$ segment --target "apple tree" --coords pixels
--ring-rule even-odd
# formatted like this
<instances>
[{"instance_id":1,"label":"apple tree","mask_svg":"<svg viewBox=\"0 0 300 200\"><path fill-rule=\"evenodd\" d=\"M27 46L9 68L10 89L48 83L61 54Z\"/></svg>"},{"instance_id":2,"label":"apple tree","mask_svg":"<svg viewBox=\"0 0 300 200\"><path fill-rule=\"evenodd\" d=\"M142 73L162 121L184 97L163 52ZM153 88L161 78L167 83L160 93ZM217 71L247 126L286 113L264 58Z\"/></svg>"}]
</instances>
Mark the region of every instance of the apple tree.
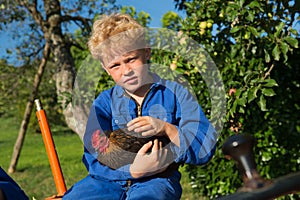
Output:
<instances>
[{"instance_id":1,"label":"apple tree","mask_svg":"<svg viewBox=\"0 0 300 200\"><path fill-rule=\"evenodd\" d=\"M300 52L298 46L300 37L299 24L300 1L274 0L234 0L230 1L214 0L193 0L187 1L175 0L178 8L186 11L186 16L181 25L181 31L202 45L214 61L221 74L226 91L226 117L223 129L221 133L215 156L207 165L200 167L189 166L191 183L196 192L200 192L204 196L212 198L234 192L242 183L234 163L224 158L221 149L223 143L229 135L245 133L253 135L256 139L255 153L258 170L263 177L271 179L300 170L299 147L300 130L299 111L300 107L299 60ZM200 80L197 71L186 69L187 65L177 64L176 70L190 71L185 75L192 85L205 112L209 115L210 105L208 93L204 82L192 80ZM294 199L300 196L295 194L285 198Z\"/></svg>"}]
</instances>

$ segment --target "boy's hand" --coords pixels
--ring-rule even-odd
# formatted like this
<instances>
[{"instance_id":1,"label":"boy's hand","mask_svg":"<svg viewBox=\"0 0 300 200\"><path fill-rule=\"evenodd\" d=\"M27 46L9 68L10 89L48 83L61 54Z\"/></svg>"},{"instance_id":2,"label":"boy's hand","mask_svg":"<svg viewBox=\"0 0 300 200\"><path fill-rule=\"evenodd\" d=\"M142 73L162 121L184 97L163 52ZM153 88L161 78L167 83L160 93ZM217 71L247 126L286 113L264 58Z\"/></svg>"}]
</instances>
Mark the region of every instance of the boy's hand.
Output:
<instances>
[{"instance_id":1,"label":"boy's hand","mask_svg":"<svg viewBox=\"0 0 300 200\"><path fill-rule=\"evenodd\" d=\"M139 117L134 119L130 121L127 125L129 131L133 131L132 130L136 132L142 133L142 136L151 136L155 135L159 136L163 136L165 131L166 122L162 120L158 119L148 116L142 116L144 117Z\"/></svg>"},{"instance_id":2,"label":"boy's hand","mask_svg":"<svg viewBox=\"0 0 300 200\"><path fill-rule=\"evenodd\" d=\"M134 131L138 133L142 133L140 134L145 137L149 137L154 135L161 136L167 136L175 145L179 147L180 146L180 142L177 128L173 125L162 120L158 119L148 116L143 116L134 119L129 122L128 121L127 127L129 131Z\"/></svg>"},{"instance_id":3,"label":"boy's hand","mask_svg":"<svg viewBox=\"0 0 300 200\"><path fill-rule=\"evenodd\" d=\"M154 143L150 153L147 153L149 149L150 149L152 145L152 141L149 142L144 145L139 151L136 156L134 161L133 162L130 166L130 172L133 178L139 178L153 175L161 172L165 170L168 166L170 164L168 156L168 149L162 147L162 142L160 142L156 139L153 143Z\"/></svg>"}]
</instances>

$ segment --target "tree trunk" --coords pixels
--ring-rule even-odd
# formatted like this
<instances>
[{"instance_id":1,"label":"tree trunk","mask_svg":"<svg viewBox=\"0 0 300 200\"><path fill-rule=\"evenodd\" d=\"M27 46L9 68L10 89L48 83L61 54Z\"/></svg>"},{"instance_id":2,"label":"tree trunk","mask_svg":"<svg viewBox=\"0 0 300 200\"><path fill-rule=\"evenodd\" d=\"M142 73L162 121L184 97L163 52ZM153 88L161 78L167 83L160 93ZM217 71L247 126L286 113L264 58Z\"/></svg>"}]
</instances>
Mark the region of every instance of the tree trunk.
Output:
<instances>
[{"instance_id":1,"label":"tree trunk","mask_svg":"<svg viewBox=\"0 0 300 200\"><path fill-rule=\"evenodd\" d=\"M82 115L82 108L78 107L74 108L71 101L72 101L71 96L72 98L73 87L76 73L75 72L75 67L74 60L70 51L71 46L68 43L64 38L61 27L61 22L62 20L60 2L57 0L44 0L44 8L46 13L48 25L45 35L49 40L51 45L51 50L53 54L54 61L57 66L57 70L55 75L56 87L59 102L63 108L63 112L67 126L71 129L76 133L82 138L84 133L85 126L86 116L82 117L80 125L79 126L78 119L74 119L74 112L78 115Z\"/></svg>"},{"instance_id":2,"label":"tree trunk","mask_svg":"<svg viewBox=\"0 0 300 200\"><path fill-rule=\"evenodd\" d=\"M49 56L50 48L48 43L46 43L44 48L43 57L40 64L37 72L34 79L34 83L32 92L27 103L23 119L20 128L17 140L16 141L13 152L10 164L8 171L8 173L12 173L15 172L17 163L19 158L20 154L23 144L25 136L33 106L34 100L35 99L38 92L38 90L42 77L47 61Z\"/></svg>"}]
</instances>

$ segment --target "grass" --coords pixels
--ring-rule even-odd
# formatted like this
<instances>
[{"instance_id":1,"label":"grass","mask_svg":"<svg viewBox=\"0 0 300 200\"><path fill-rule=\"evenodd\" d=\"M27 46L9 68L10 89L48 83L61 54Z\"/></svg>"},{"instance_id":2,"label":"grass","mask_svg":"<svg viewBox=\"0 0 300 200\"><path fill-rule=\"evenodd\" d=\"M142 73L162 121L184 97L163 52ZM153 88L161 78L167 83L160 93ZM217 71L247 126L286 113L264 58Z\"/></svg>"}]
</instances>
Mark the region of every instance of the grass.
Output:
<instances>
[{"instance_id":1,"label":"grass","mask_svg":"<svg viewBox=\"0 0 300 200\"><path fill-rule=\"evenodd\" d=\"M19 185L24 191L30 199L44 199L53 195L57 194L56 188L54 182L47 156L41 134L36 133L32 130L28 130L26 134L24 142L17 166L17 171L10 175ZM75 183L87 175L87 172L81 160L83 149L83 145L80 139L77 135L63 131L52 132L53 137L67 188L69 188ZM17 138L20 122L12 118L0 118L0 146L1 152L0 161L0 165L6 172L9 166L15 142ZM197 199L202 199L198 194L192 192L192 189L189 184L187 173L181 167L183 192L182 199L184 200ZM59 130L59 128L53 126L53 124L50 124L51 129Z\"/></svg>"},{"instance_id":2,"label":"grass","mask_svg":"<svg viewBox=\"0 0 300 200\"><path fill-rule=\"evenodd\" d=\"M19 159L16 172L10 175L20 186L30 198L41 199L57 194L53 178L48 159L41 134L34 133L32 130L28 130L25 139ZM59 133L54 133L53 137L66 183L67 188L71 187L74 183L82 178L87 174L86 170L81 162L81 157L83 149L80 138L76 134L66 133L61 134ZM0 147L2 155L0 158L0 165L6 172L9 166L15 142L18 134L19 124L13 119L6 119L0 118L0 124L1 128L0 133Z\"/></svg>"}]
</instances>

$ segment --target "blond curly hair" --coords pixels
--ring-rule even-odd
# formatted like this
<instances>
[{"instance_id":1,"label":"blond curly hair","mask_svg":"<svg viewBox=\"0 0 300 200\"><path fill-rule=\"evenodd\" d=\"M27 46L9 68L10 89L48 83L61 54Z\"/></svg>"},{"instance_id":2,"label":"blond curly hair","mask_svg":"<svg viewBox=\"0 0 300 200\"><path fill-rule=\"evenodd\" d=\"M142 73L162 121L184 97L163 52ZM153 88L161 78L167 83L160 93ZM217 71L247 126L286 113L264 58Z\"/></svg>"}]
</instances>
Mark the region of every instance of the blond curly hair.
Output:
<instances>
[{"instance_id":1,"label":"blond curly hair","mask_svg":"<svg viewBox=\"0 0 300 200\"><path fill-rule=\"evenodd\" d=\"M126 52L139 49L145 48L146 43L145 38L145 28L141 25L129 15L117 13L114 13L110 15L102 15L99 19L94 22L92 32L88 42L88 47L92 55L95 59L99 59L103 63L108 63L112 59L117 56L119 56Z\"/></svg>"}]
</instances>

